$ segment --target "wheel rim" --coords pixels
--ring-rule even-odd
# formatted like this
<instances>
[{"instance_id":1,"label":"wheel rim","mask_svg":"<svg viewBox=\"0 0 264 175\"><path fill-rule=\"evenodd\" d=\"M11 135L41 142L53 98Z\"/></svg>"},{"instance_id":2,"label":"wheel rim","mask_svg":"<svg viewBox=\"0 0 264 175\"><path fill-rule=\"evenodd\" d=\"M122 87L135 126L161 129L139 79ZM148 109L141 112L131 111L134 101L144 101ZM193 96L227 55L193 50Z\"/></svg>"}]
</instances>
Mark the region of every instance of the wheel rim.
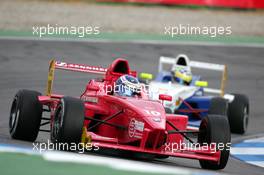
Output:
<instances>
[{"instance_id":1,"label":"wheel rim","mask_svg":"<svg viewBox=\"0 0 264 175\"><path fill-rule=\"evenodd\" d=\"M18 108L18 105L17 98L16 96L12 104L11 109L9 121L9 128L11 133L15 127L15 126L17 122L18 117L20 112Z\"/></svg>"},{"instance_id":2,"label":"wheel rim","mask_svg":"<svg viewBox=\"0 0 264 175\"><path fill-rule=\"evenodd\" d=\"M244 111L243 112L244 116L243 121L243 127L244 131L246 131L248 124L249 115L248 112L248 108L246 107L244 107Z\"/></svg>"}]
</instances>

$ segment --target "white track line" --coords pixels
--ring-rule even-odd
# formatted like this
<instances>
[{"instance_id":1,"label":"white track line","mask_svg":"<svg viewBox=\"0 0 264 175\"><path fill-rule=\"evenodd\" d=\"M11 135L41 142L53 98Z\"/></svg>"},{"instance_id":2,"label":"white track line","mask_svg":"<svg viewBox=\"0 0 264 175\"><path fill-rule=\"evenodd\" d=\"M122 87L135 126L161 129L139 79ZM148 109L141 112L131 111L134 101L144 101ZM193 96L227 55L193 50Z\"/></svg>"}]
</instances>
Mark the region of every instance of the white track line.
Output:
<instances>
[{"instance_id":1,"label":"white track line","mask_svg":"<svg viewBox=\"0 0 264 175\"><path fill-rule=\"evenodd\" d=\"M153 164L135 161L119 159L115 158L104 157L89 155L85 155L70 153L64 153L58 152L52 151L54 152L45 152L43 155L44 159L49 161L64 162L71 162L85 164L92 164L99 165L108 166L115 169L128 171L132 171L148 173L157 173L161 174L162 173L181 174L185 175L187 174L191 174L191 171L186 170L181 168L172 168L167 166L155 165L153 167Z\"/></svg>"},{"instance_id":2,"label":"white track line","mask_svg":"<svg viewBox=\"0 0 264 175\"><path fill-rule=\"evenodd\" d=\"M257 166L264 167L264 162L262 161L250 161L246 162Z\"/></svg>"},{"instance_id":3,"label":"white track line","mask_svg":"<svg viewBox=\"0 0 264 175\"><path fill-rule=\"evenodd\" d=\"M17 153L22 153L30 155L38 155L39 153L32 150L33 149L20 147L15 146L1 145L0 143L0 152L4 152Z\"/></svg>"},{"instance_id":4,"label":"white track line","mask_svg":"<svg viewBox=\"0 0 264 175\"><path fill-rule=\"evenodd\" d=\"M245 155L264 155L264 148L260 148L248 147L232 147L231 150L231 154L236 155L236 154Z\"/></svg>"},{"instance_id":5,"label":"white track line","mask_svg":"<svg viewBox=\"0 0 264 175\"><path fill-rule=\"evenodd\" d=\"M247 143L256 142L262 142L260 143L264 142L264 137L260 138L257 138L243 141Z\"/></svg>"}]
</instances>

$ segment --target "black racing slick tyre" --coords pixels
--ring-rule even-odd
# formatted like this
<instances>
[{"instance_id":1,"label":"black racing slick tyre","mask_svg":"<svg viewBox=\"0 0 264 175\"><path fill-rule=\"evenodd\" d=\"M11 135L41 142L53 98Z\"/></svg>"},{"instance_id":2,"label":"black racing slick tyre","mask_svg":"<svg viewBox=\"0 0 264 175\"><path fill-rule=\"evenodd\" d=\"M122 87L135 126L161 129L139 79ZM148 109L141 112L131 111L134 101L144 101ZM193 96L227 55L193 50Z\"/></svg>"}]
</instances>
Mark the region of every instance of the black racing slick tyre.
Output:
<instances>
[{"instance_id":1,"label":"black racing slick tyre","mask_svg":"<svg viewBox=\"0 0 264 175\"><path fill-rule=\"evenodd\" d=\"M234 100L230 103L229 104L228 115L231 131L231 132L239 134L243 134L246 132L249 120L249 100L247 96L240 94L233 94L234 96Z\"/></svg>"},{"instance_id":2,"label":"black racing slick tyre","mask_svg":"<svg viewBox=\"0 0 264 175\"><path fill-rule=\"evenodd\" d=\"M205 160L199 160L201 168L215 170L226 168L225 167L228 161L230 152L230 145L231 137L229 124L227 118L219 115L207 115L209 116L203 118L199 128L198 141L201 145L206 144L215 144L216 146L216 150L220 150L221 151L221 155L219 163L211 161Z\"/></svg>"},{"instance_id":3,"label":"black racing slick tyre","mask_svg":"<svg viewBox=\"0 0 264 175\"><path fill-rule=\"evenodd\" d=\"M217 115L227 116L228 107L228 103L227 102L224 98L218 97L213 97L210 102L210 104L208 114L212 114Z\"/></svg>"},{"instance_id":4,"label":"black racing slick tyre","mask_svg":"<svg viewBox=\"0 0 264 175\"><path fill-rule=\"evenodd\" d=\"M78 144L81 140L82 130L84 122L85 114L85 109L83 101L79 99L71 97L63 97L60 103L57 107L55 113L51 131L51 139L53 143L65 143L69 144L73 143ZM65 150L67 149L62 149Z\"/></svg>"},{"instance_id":5,"label":"black racing slick tyre","mask_svg":"<svg viewBox=\"0 0 264 175\"><path fill-rule=\"evenodd\" d=\"M39 101L37 97L41 95L41 93L35 91L25 90L21 90L19 91L18 91L13 100L10 113L9 122L9 131L12 138L21 140L30 141L32 142L35 141L38 135L41 120L42 114L42 105Z\"/></svg>"}]
</instances>

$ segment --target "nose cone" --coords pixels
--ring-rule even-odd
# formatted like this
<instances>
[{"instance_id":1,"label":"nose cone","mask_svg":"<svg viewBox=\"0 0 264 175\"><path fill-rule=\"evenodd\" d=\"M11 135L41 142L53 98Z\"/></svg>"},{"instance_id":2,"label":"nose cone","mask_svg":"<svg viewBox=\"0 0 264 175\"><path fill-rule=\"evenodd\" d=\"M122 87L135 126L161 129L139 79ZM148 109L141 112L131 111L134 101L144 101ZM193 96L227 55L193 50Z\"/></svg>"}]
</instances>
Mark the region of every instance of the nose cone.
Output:
<instances>
[{"instance_id":1,"label":"nose cone","mask_svg":"<svg viewBox=\"0 0 264 175\"><path fill-rule=\"evenodd\" d=\"M166 120L164 118L150 117L146 117L145 119L146 123L148 123L151 128L155 130L157 129L158 130L165 130L166 128L165 129L166 124Z\"/></svg>"},{"instance_id":2,"label":"nose cone","mask_svg":"<svg viewBox=\"0 0 264 175\"><path fill-rule=\"evenodd\" d=\"M137 112L149 126L153 129L161 130L165 130L166 124L166 114L164 108L161 103L157 101L142 100L131 99L130 102L135 108Z\"/></svg>"}]
</instances>

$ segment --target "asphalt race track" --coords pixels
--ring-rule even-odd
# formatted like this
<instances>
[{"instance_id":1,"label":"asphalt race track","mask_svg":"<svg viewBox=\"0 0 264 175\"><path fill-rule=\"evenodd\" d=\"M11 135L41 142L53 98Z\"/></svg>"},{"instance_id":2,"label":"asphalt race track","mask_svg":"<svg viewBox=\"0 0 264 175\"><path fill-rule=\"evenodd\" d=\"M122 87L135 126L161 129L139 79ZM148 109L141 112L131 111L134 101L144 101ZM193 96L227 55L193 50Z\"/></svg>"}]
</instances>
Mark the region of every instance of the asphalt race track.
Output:
<instances>
[{"instance_id":1,"label":"asphalt race track","mask_svg":"<svg viewBox=\"0 0 264 175\"><path fill-rule=\"evenodd\" d=\"M8 124L9 110L13 96L20 89L30 89L37 90L41 92L45 91L47 77L48 63L51 58L70 62L106 66L110 64L114 58L123 57L129 60L131 68L135 69L139 72L145 72L156 73L159 56L175 56L181 53L187 54L191 59L195 60L226 64L228 67L229 78L227 88L227 92L237 92L247 94L250 99L250 121L248 133L244 136L236 135L231 135L234 142L253 135L264 133L263 100L264 102L264 75L263 73L264 61L263 57L264 53L264 47L226 46L188 45L173 44L165 45L151 44L117 43L74 42L27 40L16 40L0 39L0 112L0 143L8 143L22 145L32 145L31 143L19 141L11 140L8 131ZM76 96L80 95L86 84L92 76L86 74L63 72L58 71L56 75L55 92L65 93ZM231 157L226 168L219 172L242 174L246 175L251 174L263 174L263 169L261 168L246 164ZM154 161L153 163L191 168L199 168L199 161L174 158L170 158L166 160ZM207 78L213 82L212 84L216 83L214 74L208 74ZM40 134L37 141L43 141L47 138L47 134Z\"/></svg>"}]
</instances>

